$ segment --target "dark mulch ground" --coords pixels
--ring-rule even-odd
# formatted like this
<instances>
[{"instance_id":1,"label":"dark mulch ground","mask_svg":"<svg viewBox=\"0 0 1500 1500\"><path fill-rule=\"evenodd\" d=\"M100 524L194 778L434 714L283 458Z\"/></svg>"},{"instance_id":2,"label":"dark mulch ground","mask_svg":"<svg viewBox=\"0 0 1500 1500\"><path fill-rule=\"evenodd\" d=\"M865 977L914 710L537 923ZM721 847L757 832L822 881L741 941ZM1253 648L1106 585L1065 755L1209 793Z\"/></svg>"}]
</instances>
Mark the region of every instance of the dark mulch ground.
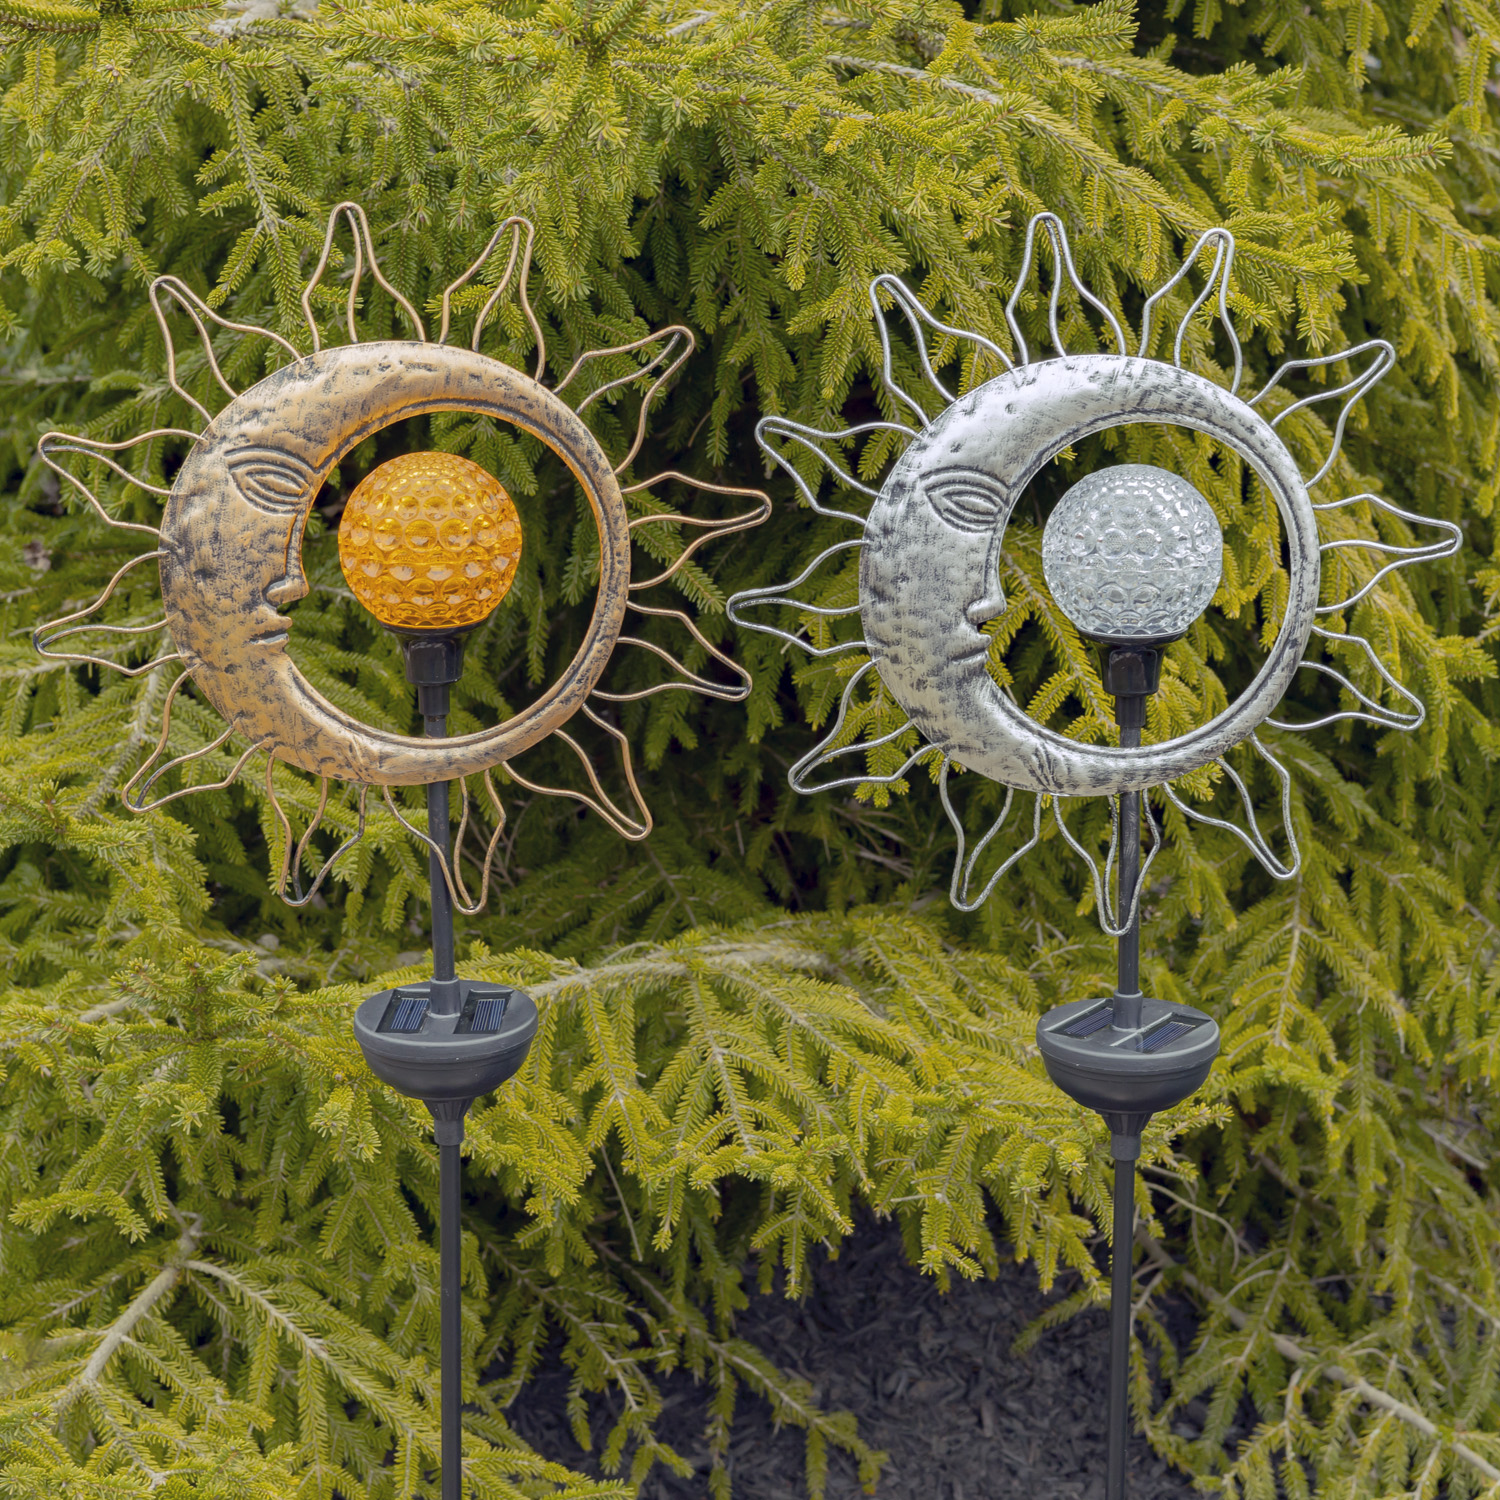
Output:
<instances>
[{"instance_id":1,"label":"dark mulch ground","mask_svg":"<svg viewBox=\"0 0 1500 1500\"><path fill-rule=\"evenodd\" d=\"M1089 1313L1046 1335L1026 1357L1011 1354L1012 1341L1050 1301L1038 1292L1033 1267L1006 1265L996 1280L956 1284L946 1296L908 1264L892 1226L863 1223L836 1261L817 1265L809 1294L799 1305L776 1295L756 1298L736 1329L787 1370L809 1380L826 1406L854 1411L866 1441L891 1455L876 1492L881 1500L1103 1500L1106 1313ZM803 1435L796 1428L775 1432L765 1403L741 1393L731 1452L734 1500L795 1500L805 1494ZM703 1389L682 1373L665 1380L661 1436L700 1467L692 1480L655 1472L644 1487L643 1500L701 1500L707 1493ZM509 1414L515 1428L543 1454L588 1472L597 1472L574 1442L563 1412L567 1373L555 1367L539 1375ZM1134 1438L1131 1451L1130 1500L1184 1500L1198 1493L1187 1478L1156 1457L1143 1438ZM851 1462L837 1454L830 1461L828 1500L853 1500L863 1494Z\"/></svg>"}]
</instances>

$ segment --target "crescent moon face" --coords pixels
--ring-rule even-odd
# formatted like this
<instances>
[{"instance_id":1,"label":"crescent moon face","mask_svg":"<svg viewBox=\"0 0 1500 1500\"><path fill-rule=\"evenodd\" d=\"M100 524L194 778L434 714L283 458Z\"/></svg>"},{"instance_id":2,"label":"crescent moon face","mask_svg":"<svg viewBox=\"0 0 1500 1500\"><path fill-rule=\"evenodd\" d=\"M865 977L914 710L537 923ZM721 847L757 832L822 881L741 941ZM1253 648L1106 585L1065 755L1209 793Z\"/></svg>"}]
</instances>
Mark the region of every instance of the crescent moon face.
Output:
<instances>
[{"instance_id":1,"label":"crescent moon face","mask_svg":"<svg viewBox=\"0 0 1500 1500\"><path fill-rule=\"evenodd\" d=\"M955 761L1005 785L1068 797L1138 791L1198 770L1247 737L1272 710L1291 682L1311 632L1319 593L1320 559L1316 520L1296 462L1272 428L1244 402L1200 376L1151 360L1096 354L1060 358L1014 369L971 391L940 414L900 458L870 511L861 558L860 597L865 638L882 680L925 737ZM1005 607L997 573L1004 531L1016 499L1043 464L1076 441L1103 428L1148 420L1204 432L1235 450L1266 483L1277 503L1289 539L1290 585L1285 618L1267 659L1247 690L1211 722L1166 743L1129 749L1080 744L1035 723L1003 693L986 669L989 641L979 627Z\"/></svg>"},{"instance_id":2,"label":"crescent moon face","mask_svg":"<svg viewBox=\"0 0 1500 1500\"><path fill-rule=\"evenodd\" d=\"M623 623L630 569L628 518L616 478L594 438L573 411L531 378L476 352L437 345L392 341L331 348L279 369L231 402L210 424L177 475L162 521L160 575L166 615L176 645L202 694L243 738L307 772L366 784L410 786L475 774L523 752L576 712L605 669ZM308 593L300 559L303 529L316 492L336 463L363 438L403 418L449 409L482 412L532 433L563 457L589 498L601 539L600 584L592 621L573 663L536 703L506 723L472 735L439 740L407 737L363 725L323 698L303 677L285 650L290 622L279 610Z\"/></svg>"}]
</instances>

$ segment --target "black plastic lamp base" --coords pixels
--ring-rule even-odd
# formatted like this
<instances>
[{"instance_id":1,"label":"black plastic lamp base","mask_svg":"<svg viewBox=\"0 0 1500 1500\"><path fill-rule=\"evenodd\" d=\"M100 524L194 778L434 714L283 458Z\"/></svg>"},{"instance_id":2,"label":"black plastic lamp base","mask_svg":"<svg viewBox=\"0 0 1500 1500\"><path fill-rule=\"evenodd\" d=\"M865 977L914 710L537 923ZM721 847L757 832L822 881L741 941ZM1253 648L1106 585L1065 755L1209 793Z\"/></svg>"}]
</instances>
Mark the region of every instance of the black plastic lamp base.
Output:
<instances>
[{"instance_id":1,"label":"black plastic lamp base","mask_svg":"<svg viewBox=\"0 0 1500 1500\"><path fill-rule=\"evenodd\" d=\"M1192 1095L1206 1079L1219 1049L1219 1027L1202 1011L1138 995L1128 997L1133 1025L1119 1026L1120 995L1111 998L1072 1002L1051 1010L1038 1022L1037 1041L1050 1077L1070 1097L1102 1115L1111 1132L1111 1152L1114 1162L1111 1290L1111 1332L1105 1500L1126 1500L1125 1467L1128 1430L1128 1381L1133 1274L1132 1267L1135 1164L1140 1155L1141 1133L1152 1115Z\"/></svg>"}]
</instances>

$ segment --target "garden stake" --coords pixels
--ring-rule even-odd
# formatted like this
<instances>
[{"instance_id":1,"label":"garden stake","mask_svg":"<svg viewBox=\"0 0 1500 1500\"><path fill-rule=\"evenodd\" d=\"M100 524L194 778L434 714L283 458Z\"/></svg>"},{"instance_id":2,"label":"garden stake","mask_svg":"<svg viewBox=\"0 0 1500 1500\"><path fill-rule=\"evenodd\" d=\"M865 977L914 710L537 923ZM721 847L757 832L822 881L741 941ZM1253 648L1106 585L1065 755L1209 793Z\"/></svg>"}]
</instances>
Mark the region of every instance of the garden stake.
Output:
<instances>
[{"instance_id":1,"label":"garden stake","mask_svg":"<svg viewBox=\"0 0 1500 1500\"><path fill-rule=\"evenodd\" d=\"M1160 685L1162 649L1185 632L1212 598L1220 579L1222 538L1214 511L1192 487L1168 472L1142 465L1122 465L1088 475L1063 496L1048 519L1042 540L1046 583L1082 635L1100 644L1103 688L1114 696L1121 748L1140 747L1148 702ZM1143 1129L1151 1114L1187 1097L1205 1080L1220 1046L1217 1023L1200 1011L1146 998L1140 989L1140 791L1121 793L1117 909L1128 914L1117 941L1117 983L1108 1000L1075 1002L1053 1009L1038 1026L1038 1041L1049 1076L1073 1098L1102 1114L1111 1132L1113 1187L1111 1330L1107 1415L1106 1500L1125 1500L1135 1175ZM1150 576L1132 576L1131 558L1150 562Z\"/></svg>"},{"instance_id":2,"label":"garden stake","mask_svg":"<svg viewBox=\"0 0 1500 1500\"><path fill-rule=\"evenodd\" d=\"M32 643L44 657L137 675L175 662L182 670L165 694L159 740L121 792L128 809L143 813L200 790L227 787L258 753L283 842L275 890L292 907L306 906L366 829L368 790L428 853L433 935L432 977L368 996L354 1015L354 1034L374 1075L430 1109L439 1153L442 1500L460 1500L462 1348L460 1152L468 1106L519 1069L538 1025L536 1007L521 989L456 976L453 918L482 910L506 817L491 775L497 769L534 795L575 799L629 840L643 840L653 827L615 706L676 690L740 702L751 680L670 597L654 595L706 541L761 524L771 509L765 493L668 471L622 482L642 449L653 407L696 346L692 331L677 324L611 348L585 350L554 385L543 385L547 343L528 293L534 226L521 217L504 220L469 269L443 290L435 338L412 303L384 277L364 209L349 201L332 209L320 258L301 296L308 338L301 348L280 333L226 320L176 276L157 277L149 293L166 346L167 383L202 425L157 429L116 442L51 431L38 442L40 456L112 529L145 537L146 545L87 606L36 627ZM341 462L382 429L436 412L466 412L540 442L565 462L597 525L599 581L594 613L573 659L533 703L495 725L461 736L448 735L449 694L462 669L465 638L497 609L514 582L523 542L518 514L503 486L477 463L447 452L408 453L379 465L351 493L339 526L340 563L355 599L401 638L408 681L417 688L425 733L419 738L360 722L309 684L286 649L293 622L279 611L308 594L301 542L316 496ZM129 630L169 632L173 648L138 667L81 648L88 633L120 630L95 618L132 568L158 562L164 619ZM73 462L119 473L166 499L159 528L112 518ZM215 352L212 330L267 340L285 361L243 394L231 388ZM174 306L189 318L224 401L214 412L182 383L167 314ZM489 318L508 293L535 346L531 375L480 352ZM477 896L470 897L459 866L473 776L481 778L493 818ZM187 754L169 755L173 706L191 692L227 722L221 735ZM144 483L121 465L132 447L164 442L188 445L169 491ZM577 761L584 786L540 784L514 762L553 739ZM592 403L632 402L625 455L611 461L582 418ZM328 852L314 847L335 781L356 786L356 830ZM682 489L753 502L737 515L703 518L672 509L661 496ZM638 660L659 679L626 692L601 683L621 648L640 648ZM341 223L352 235L351 275L331 303L322 287ZM587 730L616 758L626 807L612 797L579 733ZM280 796L301 774L316 810L297 837ZM228 776L206 784L191 780L197 763L239 740ZM393 788L426 786L427 832L407 821ZM313 302L342 309L348 341L326 346ZM476 312L467 348L447 343L459 294ZM405 320L412 338L365 338L370 322ZM633 577L640 529L657 528L642 578ZM462 799L458 831L450 846L450 785L457 781ZM683 631L700 670L679 660Z\"/></svg>"},{"instance_id":3,"label":"garden stake","mask_svg":"<svg viewBox=\"0 0 1500 1500\"><path fill-rule=\"evenodd\" d=\"M1079 278L1061 219L1043 212L1028 224L1014 289L1003 311L1010 347L938 320L899 278L882 274L869 287L881 350L886 412L873 421L827 432L772 415L759 422L757 440L814 513L852 528L787 582L739 592L729 601L729 618L822 660L858 653L823 739L791 767L789 785L800 793L899 787L920 763L933 771L957 841L949 898L960 911L974 911L1043 836L1044 816L1085 866L1103 931L1119 941L1115 993L1066 1003L1040 1018L1036 1039L1050 1078L1109 1125L1114 1175L1107 1500L1125 1500L1135 1164L1150 1116L1186 1099L1206 1080L1219 1047L1219 1027L1207 1013L1141 993L1140 901L1163 836L1148 793L1186 819L1233 834L1278 881L1295 877L1301 860L1291 819L1291 772L1256 731L1306 732L1343 719L1410 731L1426 713L1365 636L1319 622L1352 609L1396 569L1456 552L1461 531L1365 493L1314 503L1308 493L1333 471L1350 409L1396 358L1384 340L1282 365L1254 397L1240 395L1244 359L1228 306L1235 240L1225 228L1201 234L1178 270L1145 299L1134 353L1118 315ZM1229 448L1270 493L1279 514L1288 575L1279 628L1259 671L1243 692L1204 725L1145 744L1146 706L1160 684L1164 650L1211 604L1222 570L1222 538L1216 512L1187 480L1157 467L1123 464L1086 474L1055 506L1043 534L1043 573L1055 604L1102 652L1102 686L1115 697L1118 744L1098 744L1060 734L1030 718L995 672L987 623L1006 615L1004 538L1014 508L1034 475L1082 438L1139 422L1185 427ZM1284 418L1317 402L1336 403L1331 446L1320 468L1305 476L1276 428ZM1009 788L1000 812L975 842L951 795L951 778L973 772ZM1332 679L1341 694L1337 710L1293 723L1270 717L1300 671ZM1437 530L1438 539L1418 544L1320 531L1321 516L1355 507L1353 514ZM1100 796L1113 799L1104 866L1068 823L1066 804ZM1248 778L1268 771L1279 786L1284 858L1259 829ZM979 865L1006 826L1018 791L1034 800L1019 840L981 881ZM1295 399L1284 388L1293 375L1335 366L1354 373ZM1055 357L1034 357L1021 323L1029 307L1045 326ZM805 461L809 454L829 471L844 508L825 503ZM897 360L888 320L894 311L910 326L915 356ZM1025 303L1041 245L1051 250L1051 284ZM1323 558L1338 552L1344 594L1324 600ZM852 551L858 556L858 602L828 604L849 587L841 571ZM1184 351L1216 345L1225 363L1189 370ZM962 391L956 397L939 376L932 358L957 359ZM1062 340L1065 325L1112 351L1070 352ZM1176 327L1163 338L1155 321L1172 296ZM855 443L884 481L865 484ZM1203 259L1208 268L1196 296L1187 279ZM1228 817L1210 808L1228 790Z\"/></svg>"},{"instance_id":4,"label":"garden stake","mask_svg":"<svg viewBox=\"0 0 1500 1500\"><path fill-rule=\"evenodd\" d=\"M454 908L440 853L449 847L449 782L439 780L426 786L432 926L433 975L429 980L373 994L357 1008L355 1035L373 1072L397 1091L421 1099L432 1113L439 1160L441 1500L462 1500L462 1334L461 1153L465 1117L475 1097L499 1087L522 1066L539 1020L530 996L513 987L460 980L455 971ZM436 629L427 631L400 630L407 677L416 688L426 737L446 738L451 686L460 679L465 631Z\"/></svg>"}]
</instances>

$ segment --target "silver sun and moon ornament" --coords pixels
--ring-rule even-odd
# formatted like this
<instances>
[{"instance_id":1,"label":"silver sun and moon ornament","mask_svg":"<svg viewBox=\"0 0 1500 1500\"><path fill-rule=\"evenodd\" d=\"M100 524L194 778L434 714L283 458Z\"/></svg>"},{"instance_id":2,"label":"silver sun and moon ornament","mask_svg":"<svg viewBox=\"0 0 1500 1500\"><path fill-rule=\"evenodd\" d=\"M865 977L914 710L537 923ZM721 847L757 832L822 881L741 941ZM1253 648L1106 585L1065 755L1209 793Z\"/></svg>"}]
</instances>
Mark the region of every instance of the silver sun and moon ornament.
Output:
<instances>
[{"instance_id":1,"label":"silver sun and moon ornament","mask_svg":"<svg viewBox=\"0 0 1500 1500\"><path fill-rule=\"evenodd\" d=\"M787 583L740 592L729 601L730 619L819 659L847 657L845 682L826 734L789 772L798 793L892 787L920 764L935 765L940 801L958 837L950 899L964 911L977 909L1043 836L1045 816L1088 868L1101 926L1119 942L1114 994L1065 1002L1037 1021L1036 1044L1053 1083L1107 1123L1114 1166L1112 1293L1105 1500L1125 1500L1135 1167L1146 1122L1201 1087L1220 1048L1213 1017L1140 991L1140 891L1163 838L1150 793L1184 818L1235 834L1274 879L1292 879L1301 863L1291 816L1291 772L1258 732L1263 725L1298 734L1344 720L1414 730L1426 712L1363 634L1329 628L1399 568L1455 553L1462 533L1367 492L1314 502L1310 494L1333 470L1352 407L1395 361L1385 340L1284 363L1256 394L1242 397L1243 357L1229 309L1235 240L1224 228L1203 233L1176 272L1145 299L1134 353L1119 318L1078 276L1061 220L1045 212L1029 222L1015 287L1004 310L1014 354L980 334L941 323L899 278L881 275L869 286L890 416L827 432L772 415L758 424L758 443L814 512L847 523L852 534L825 549ZM1042 530L1042 576L1057 608L1101 653L1101 686L1114 697L1118 744L1089 743L1048 729L1016 702L994 666L995 643L983 627L1008 611L1001 577L1007 528L1021 495L1046 464L1089 436L1140 423L1184 428L1230 450L1270 493L1279 514L1287 578L1274 639L1250 684L1203 724L1143 745L1147 701L1160 688L1163 651L1193 627L1220 589L1224 543L1214 506L1179 474L1132 462L1091 471L1056 502ZM999 813L971 849L949 789L955 767L1007 788ZM1327 457L1305 475L1279 431L1289 416L1320 402L1337 410ZM1044 236L1053 262L1047 317L1053 352L1034 357L1017 316ZM1260 831L1249 778L1230 759L1250 755L1266 763L1279 786L1285 858ZM1185 367L1184 352L1202 310L1216 314L1231 361L1227 384ZM1331 677L1342 701L1317 717L1293 721L1272 717L1299 671ZM1067 804L1099 796L1111 799L1109 847L1102 865L1068 821ZM1034 797L1029 833L975 890L976 871L1007 822L1017 793ZM1155 320L1202 259L1212 257L1202 286L1181 312L1168 359L1153 356ZM896 378L887 305L906 317L927 389L915 394ZM955 398L935 371L928 336L947 357L973 353L973 383ZM1335 367L1355 373L1299 399L1266 401L1294 375ZM1439 533L1426 543L1353 533L1348 521L1380 512L1403 538L1416 526ZM824 506L806 471L821 464L861 511ZM1203 782L1232 789L1244 821L1197 806ZM864 440L864 465L889 468L879 486L862 482L838 454ZM1068 352L1062 322L1087 334L1102 328L1109 352ZM1329 658L1341 651L1364 663L1362 687ZM1324 558L1341 552L1341 576L1325 600ZM1091 311L1059 320L1065 286ZM837 620L858 616L860 634L839 640ZM857 591L847 581L850 552L857 554ZM1151 843L1141 863L1143 815Z\"/></svg>"},{"instance_id":2,"label":"silver sun and moon ornament","mask_svg":"<svg viewBox=\"0 0 1500 1500\"><path fill-rule=\"evenodd\" d=\"M850 671L825 734L790 770L790 785L801 793L895 785L920 763L937 761L940 798L960 842L950 890L954 906L973 911L1041 837L1045 815L1091 869L1101 924L1112 937L1123 933L1132 915L1112 901L1098 864L1070 830L1066 806L1072 800L1154 790L1184 817L1235 833L1277 880L1297 874L1299 855L1289 814L1290 772L1256 732L1261 725L1301 734L1346 719L1407 731L1422 724L1426 710L1363 635L1323 623L1362 602L1395 570L1456 552L1460 530L1365 492L1315 503L1308 494L1333 470L1352 407L1395 362L1391 345L1375 339L1332 354L1286 361L1254 396L1240 395L1244 363L1228 305L1235 242L1227 229L1205 232L1177 272L1146 299L1135 353L1116 315L1081 281L1057 216L1041 213L1027 228L1022 266L1005 311L1015 357L982 335L940 323L893 275L875 278L869 294L883 353L882 384L899 416L823 432L775 415L758 424L758 443L814 512L848 523L852 536L829 547L786 583L740 592L729 601L730 619L816 658L864 658ZM1092 434L1145 422L1188 429L1230 448L1270 491L1285 535L1287 590L1277 635L1250 686L1208 722L1157 744L1121 747L1070 739L1032 720L991 671L992 641L982 627L1006 612L1000 566L1009 518L1027 485L1049 461ZM1169 642L1185 633L1210 602L1220 582L1222 537L1213 507L1186 479L1150 465L1124 464L1087 474L1058 501L1045 527L1041 554L1048 589L1081 636L1099 642ZM1003 810L973 850L948 792L952 769L964 768L1011 789ZM1261 832L1248 784L1228 757L1242 746L1269 765L1283 790L1285 859ZM1332 445L1318 469L1305 475L1277 430L1292 414L1319 402L1337 405ZM1054 354L1033 353L1017 320L1041 236L1051 247L1055 267L1047 306ZM1233 361L1227 386L1185 367L1184 350L1194 320L1212 297ZM1417 546L1370 536L1320 536L1320 518L1361 507L1441 535ZM1305 669L1331 677L1349 700L1334 711L1298 723L1271 716L1295 677ZM909 320L926 385L944 405L935 415L894 377L887 303ZM926 331L1001 371L955 399L930 362ZM975 871L1006 820L1017 792L1035 796L1031 835L974 893ZM1058 308L1065 285L1095 313L1114 351L1071 353L1064 347ZM1208 277L1178 321L1169 359L1151 356L1159 308L1210 252ZM860 739L849 718L858 691L876 678L900 709L900 722L874 739ZM1244 824L1213 815L1185 800L1177 783L1206 769L1235 790ZM1373 554L1378 562L1341 597L1322 599L1323 558L1347 548ZM799 587L817 591L826 563L841 563L852 549L859 557L857 601L829 605L796 594ZM1355 375L1264 415L1265 399L1298 372L1355 365ZM899 453L879 488L860 481L835 453L868 437ZM869 502L863 514L827 507L796 456L800 448L826 468L837 488ZM875 750L913 743L889 770L843 769ZM1328 658L1337 651L1362 661L1374 683L1362 688ZM856 615L863 631L837 640L823 623Z\"/></svg>"}]
</instances>

